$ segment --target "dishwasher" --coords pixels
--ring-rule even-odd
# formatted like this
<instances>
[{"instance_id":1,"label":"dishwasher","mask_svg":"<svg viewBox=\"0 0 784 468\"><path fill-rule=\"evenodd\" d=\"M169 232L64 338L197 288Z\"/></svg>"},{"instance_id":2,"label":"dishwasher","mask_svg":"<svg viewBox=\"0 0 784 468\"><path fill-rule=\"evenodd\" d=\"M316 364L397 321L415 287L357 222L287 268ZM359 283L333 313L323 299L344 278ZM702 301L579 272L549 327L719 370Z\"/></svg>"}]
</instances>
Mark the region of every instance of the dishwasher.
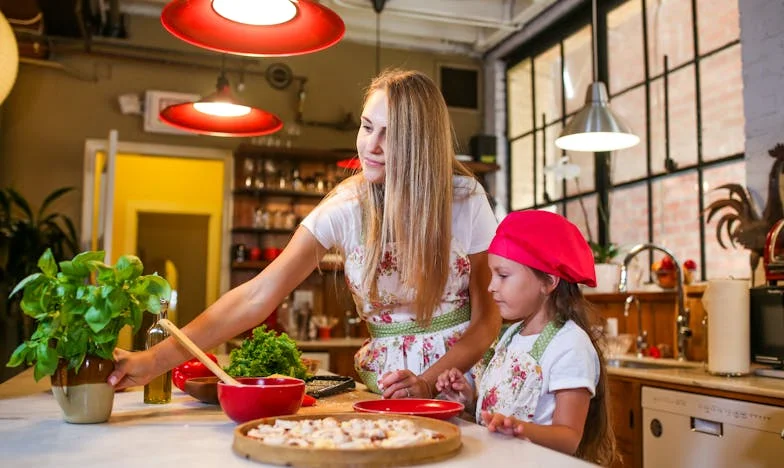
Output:
<instances>
[{"instance_id":1,"label":"dishwasher","mask_svg":"<svg viewBox=\"0 0 784 468\"><path fill-rule=\"evenodd\" d=\"M766 405L643 386L642 391L643 468L740 467L784 467L784 408Z\"/></svg>"}]
</instances>

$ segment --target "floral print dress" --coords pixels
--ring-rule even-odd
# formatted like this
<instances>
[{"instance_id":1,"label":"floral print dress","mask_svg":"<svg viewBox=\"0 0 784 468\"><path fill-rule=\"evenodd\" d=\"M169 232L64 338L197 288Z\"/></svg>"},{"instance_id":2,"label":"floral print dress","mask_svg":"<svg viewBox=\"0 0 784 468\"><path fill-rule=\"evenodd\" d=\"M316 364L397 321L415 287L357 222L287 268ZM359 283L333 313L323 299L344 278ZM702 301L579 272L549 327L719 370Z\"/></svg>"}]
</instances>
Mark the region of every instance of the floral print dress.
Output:
<instances>
[{"instance_id":1,"label":"floral print dress","mask_svg":"<svg viewBox=\"0 0 784 468\"><path fill-rule=\"evenodd\" d=\"M498 342L491 356L487 358L485 364L477 367L476 372L477 391L476 418L477 422L482 423L481 412L486 411L514 417L522 421L533 421L543 384L542 370L539 362L547 346L559 330L552 322L548 323L530 349L524 343L519 333L522 327L522 322L509 327Z\"/></svg>"},{"instance_id":2,"label":"floral print dress","mask_svg":"<svg viewBox=\"0 0 784 468\"><path fill-rule=\"evenodd\" d=\"M402 369L407 369L418 375L422 373L445 354L461 337L467 328L470 320L469 292L468 287L471 269L468 253L453 239L450 257L450 271L441 304L434 313L431 326L424 330L417 325L415 312L409 307L413 297L411 289L401 287L393 245L388 246L379 268L378 289L378 301L372 301L362 287L362 271L365 259L363 246L356 246L346 257L344 267L346 281L354 297L360 317L367 322L372 338L366 341L355 356L355 366L359 375L372 391L380 393L378 382L384 373Z\"/></svg>"}]
</instances>

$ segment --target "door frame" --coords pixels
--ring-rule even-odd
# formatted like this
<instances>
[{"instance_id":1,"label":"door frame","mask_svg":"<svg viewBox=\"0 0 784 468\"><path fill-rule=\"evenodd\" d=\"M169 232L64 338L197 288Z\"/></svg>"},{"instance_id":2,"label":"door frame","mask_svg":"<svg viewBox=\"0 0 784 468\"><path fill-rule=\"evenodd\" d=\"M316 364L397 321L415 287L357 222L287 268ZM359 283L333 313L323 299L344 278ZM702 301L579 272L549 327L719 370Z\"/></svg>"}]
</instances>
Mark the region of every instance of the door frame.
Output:
<instances>
[{"instance_id":1,"label":"door frame","mask_svg":"<svg viewBox=\"0 0 784 468\"><path fill-rule=\"evenodd\" d=\"M104 139L87 139L85 143L82 199L81 242L83 248L89 247L93 220L94 180L96 167L95 162L95 154L102 151L107 152L113 149L116 153L137 154L153 157L174 157L194 159L205 159L222 161L224 166L223 201L221 231L220 276L218 297L229 290L231 228L233 205L232 195L234 179L233 151L226 149L147 143L118 141L115 148L110 148L110 140Z\"/></svg>"}]
</instances>

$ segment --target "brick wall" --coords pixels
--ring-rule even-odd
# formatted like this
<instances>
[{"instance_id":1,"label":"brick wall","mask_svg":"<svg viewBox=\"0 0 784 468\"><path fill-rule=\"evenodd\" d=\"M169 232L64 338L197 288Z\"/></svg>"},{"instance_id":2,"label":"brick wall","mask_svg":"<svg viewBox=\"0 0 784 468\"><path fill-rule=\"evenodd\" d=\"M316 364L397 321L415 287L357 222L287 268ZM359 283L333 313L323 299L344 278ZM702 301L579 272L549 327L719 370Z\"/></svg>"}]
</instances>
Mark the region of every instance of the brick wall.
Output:
<instances>
[{"instance_id":1,"label":"brick wall","mask_svg":"<svg viewBox=\"0 0 784 468\"><path fill-rule=\"evenodd\" d=\"M748 186L761 206L764 206L767 187L767 176L773 161L766 152L777 143L784 142L784 3L780 0L739 0L744 90L746 172Z\"/></svg>"}]
</instances>

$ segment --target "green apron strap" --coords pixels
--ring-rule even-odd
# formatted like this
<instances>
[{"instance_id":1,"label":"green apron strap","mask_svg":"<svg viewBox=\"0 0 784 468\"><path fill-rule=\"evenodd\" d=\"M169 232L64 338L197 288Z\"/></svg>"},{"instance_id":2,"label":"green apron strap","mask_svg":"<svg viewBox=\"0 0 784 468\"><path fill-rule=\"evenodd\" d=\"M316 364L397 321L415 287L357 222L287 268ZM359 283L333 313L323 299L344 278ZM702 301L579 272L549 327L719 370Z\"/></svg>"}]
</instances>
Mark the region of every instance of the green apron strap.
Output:
<instances>
[{"instance_id":1,"label":"green apron strap","mask_svg":"<svg viewBox=\"0 0 784 468\"><path fill-rule=\"evenodd\" d=\"M530 354L538 363L540 360L546 348L557 333L562 327L556 326L554 322L549 322L544 328L533 345Z\"/></svg>"}]
</instances>

